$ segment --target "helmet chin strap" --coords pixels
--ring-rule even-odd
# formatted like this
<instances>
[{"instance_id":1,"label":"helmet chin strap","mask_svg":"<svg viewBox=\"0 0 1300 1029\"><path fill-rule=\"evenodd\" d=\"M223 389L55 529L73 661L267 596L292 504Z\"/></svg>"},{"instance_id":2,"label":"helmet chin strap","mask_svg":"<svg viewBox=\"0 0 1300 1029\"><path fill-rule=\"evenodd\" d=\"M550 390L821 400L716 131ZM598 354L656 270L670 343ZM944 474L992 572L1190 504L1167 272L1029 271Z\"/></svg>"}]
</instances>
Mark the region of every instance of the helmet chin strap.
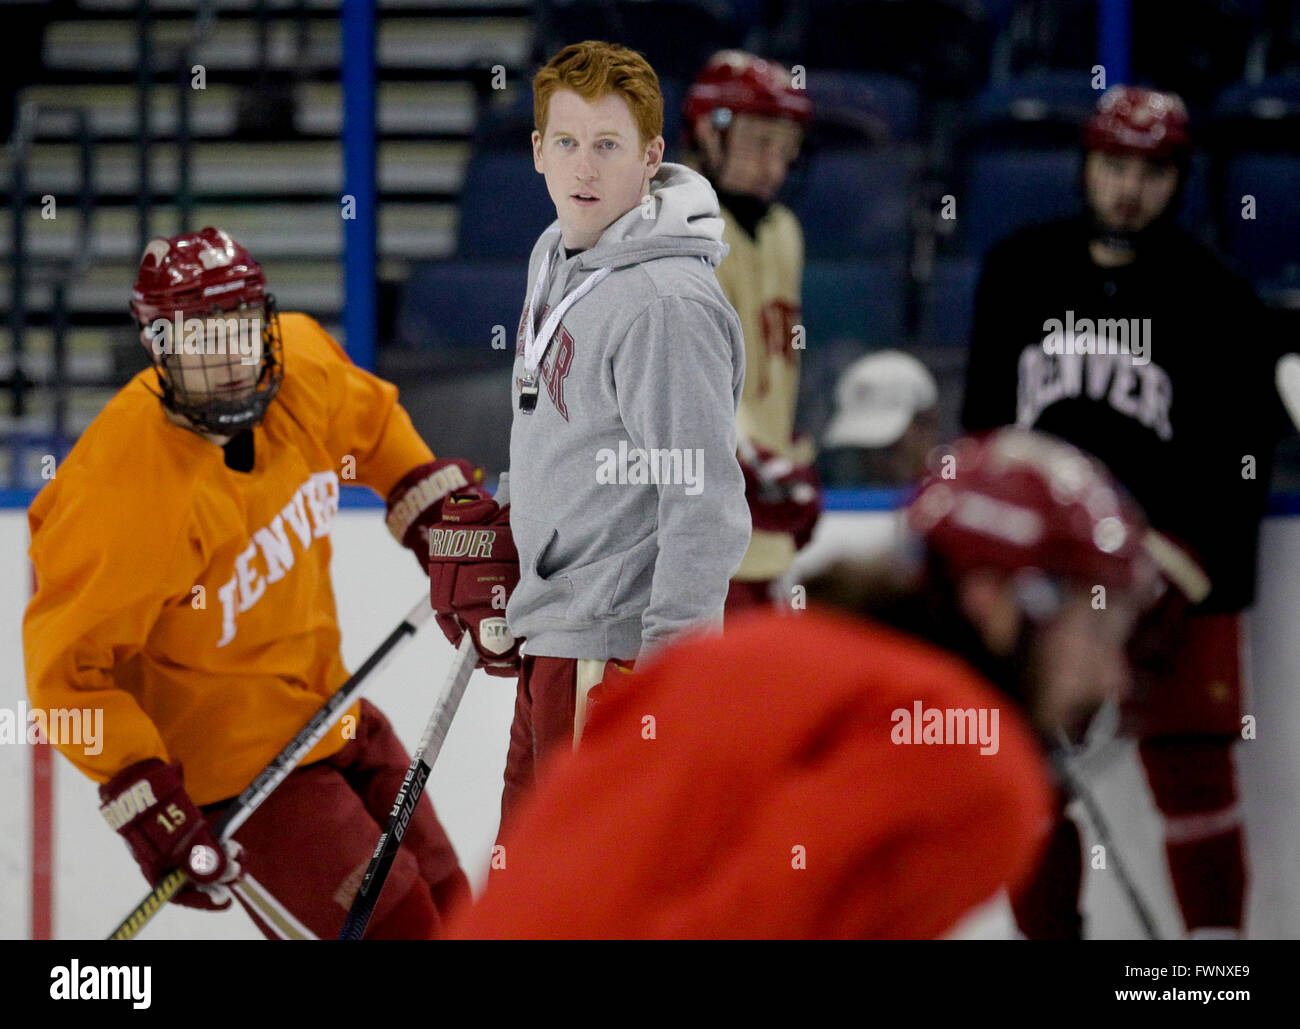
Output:
<instances>
[{"instance_id":1,"label":"helmet chin strap","mask_svg":"<svg viewBox=\"0 0 1300 1029\"><path fill-rule=\"evenodd\" d=\"M1138 248L1137 244L1140 234L1118 230L1110 230L1099 226L1092 235L1095 241L1111 249L1131 256L1136 255Z\"/></svg>"},{"instance_id":2,"label":"helmet chin strap","mask_svg":"<svg viewBox=\"0 0 1300 1029\"><path fill-rule=\"evenodd\" d=\"M255 405L244 402L233 402L225 404L186 405L176 402L173 393L170 399L164 395L163 402L168 411L183 418L193 430L202 435L233 436L262 422L270 397L263 402L260 397Z\"/></svg>"},{"instance_id":3,"label":"helmet chin strap","mask_svg":"<svg viewBox=\"0 0 1300 1029\"><path fill-rule=\"evenodd\" d=\"M1146 230L1133 231L1114 228L1105 224L1089 204L1089 219L1091 226L1091 240L1115 250L1130 255L1136 255L1142 237Z\"/></svg>"}]
</instances>

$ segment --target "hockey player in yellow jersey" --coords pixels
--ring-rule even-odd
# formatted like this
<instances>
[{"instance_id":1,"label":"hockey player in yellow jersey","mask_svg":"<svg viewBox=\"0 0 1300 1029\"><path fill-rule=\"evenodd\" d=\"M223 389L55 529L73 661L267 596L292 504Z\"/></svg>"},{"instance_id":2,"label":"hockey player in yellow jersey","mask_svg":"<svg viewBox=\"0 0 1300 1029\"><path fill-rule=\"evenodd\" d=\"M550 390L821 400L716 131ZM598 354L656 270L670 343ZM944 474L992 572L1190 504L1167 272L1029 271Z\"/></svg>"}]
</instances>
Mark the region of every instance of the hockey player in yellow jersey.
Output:
<instances>
[{"instance_id":1,"label":"hockey player in yellow jersey","mask_svg":"<svg viewBox=\"0 0 1300 1029\"><path fill-rule=\"evenodd\" d=\"M142 255L130 307L151 364L108 402L30 507L31 561L37 584L23 622L25 672L32 707L101 711L106 736L97 752L61 745L65 757L99 785L102 816L123 838L151 886L178 866L192 879L173 903L212 911L239 904L268 939L336 937L409 763L409 755L383 713L367 699L354 706L227 842L213 828L231 802L347 679L331 575L331 527L340 502L340 478L351 478L388 499L388 529L425 564L427 529L451 489L478 489L482 471L457 458L436 459L398 402L396 387L357 367L321 326L303 312L278 312L260 264L224 230L209 226L198 232L151 240ZM427 938L441 934L446 911L469 897L468 881L431 805L419 804L366 938Z\"/></svg>"},{"instance_id":2,"label":"hockey player in yellow jersey","mask_svg":"<svg viewBox=\"0 0 1300 1029\"><path fill-rule=\"evenodd\" d=\"M730 50L713 55L688 91L685 102L685 131L696 162L715 188L725 223L723 240L731 249L716 270L718 281L741 320L746 348L746 379L737 417L739 453L753 524L751 544L730 586L726 612L772 603L773 583L787 571L797 551L810 537L822 505L810 441L793 437L801 354L801 280L803 269L803 236L795 214L774 200L802 146L803 128L811 116L812 105L781 66L742 51Z\"/></svg>"}]
</instances>

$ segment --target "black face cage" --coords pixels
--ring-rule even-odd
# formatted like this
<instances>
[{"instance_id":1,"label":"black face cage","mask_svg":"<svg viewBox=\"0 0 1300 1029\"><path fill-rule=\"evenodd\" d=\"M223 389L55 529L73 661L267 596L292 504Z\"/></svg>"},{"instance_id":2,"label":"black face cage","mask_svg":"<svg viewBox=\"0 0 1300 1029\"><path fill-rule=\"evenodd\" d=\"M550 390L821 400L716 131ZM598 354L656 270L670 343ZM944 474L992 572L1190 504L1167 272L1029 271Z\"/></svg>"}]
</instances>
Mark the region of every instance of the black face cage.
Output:
<instances>
[{"instance_id":1,"label":"black face cage","mask_svg":"<svg viewBox=\"0 0 1300 1029\"><path fill-rule=\"evenodd\" d=\"M161 401L166 409L183 417L197 430L216 435L231 436L254 427L261 422L283 379L283 349L277 306L273 295L268 293L263 296L260 347L261 355L259 376L250 386L236 388L227 386L225 380L231 369L243 365L247 357L236 344L233 352L225 339L221 349L211 353L213 338L206 335L202 363L187 366L183 375L178 365L182 355L189 356L178 340L172 352L161 355L151 354L158 380ZM243 323L236 322L240 343L245 339ZM237 310L241 313L249 308L242 304Z\"/></svg>"}]
</instances>

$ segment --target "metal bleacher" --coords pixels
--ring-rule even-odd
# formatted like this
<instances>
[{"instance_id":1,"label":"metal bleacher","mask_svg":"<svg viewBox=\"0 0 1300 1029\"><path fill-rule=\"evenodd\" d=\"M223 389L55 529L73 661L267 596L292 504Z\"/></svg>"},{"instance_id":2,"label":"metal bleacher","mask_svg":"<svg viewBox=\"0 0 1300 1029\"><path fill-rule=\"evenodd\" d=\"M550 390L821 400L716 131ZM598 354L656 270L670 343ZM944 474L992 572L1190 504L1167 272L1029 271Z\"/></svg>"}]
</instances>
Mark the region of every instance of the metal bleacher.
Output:
<instances>
[{"instance_id":1,"label":"metal bleacher","mask_svg":"<svg viewBox=\"0 0 1300 1029\"><path fill-rule=\"evenodd\" d=\"M339 0L78 0L53 0L23 13L45 18L38 64L15 96L14 138L0 160L0 191L12 213L19 151L23 162L23 238L15 240L13 217L0 220L0 255L23 248L22 321L14 320L14 262L6 261L0 281L0 305L12 313L0 330L0 375L6 379L8 402L0 406L0 430L16 443L31 443L18 468L5 456L0 478L12 486L33 485L41 452L63 452L117 387L144 363L125 309L147 217L149 234L173 234L215 223L233 233L262 263L283 310L306 310L342 339L342 170ZM382 299L393 297L411 262L448 255L454 249L458 196L482 93L492 67L503 66L516 84L527 61L533 32L527 0L377 0L377 102L378 272ZM141 85L148 84L147 164L141 162ZM67 278L74 257L83 264L64 286L62 312L56 312L55 284ZM150 76L141 77L141 41L147 24ZM41 216L44 196L55 197L55 218ZM57 363L68 386L57 390L51 376ZM84 220L74 201L84 192L89 210ZM83 151L89 149L89 180L83 183Z\"/></svg>"},{"instance_id":2,"label":"metal bleacher","mask_svg":"<svg viewBox=\"0 0 1300 1029\"><path fill-rule=\"evenodd\" d=\"M955 409L980 256L994 239L1023 224L1078 208L1079 129L1095 101L1093 0L706 0L377 0L379 371L398 382L412 416L436 450L450 447L496 471L505 463L500 412L530 245L554 213L527 151L533 68L563 43L610 37L645 51L662 77L669 159L679 159L680 101L700 59L715 46L739 44L805 69L818 117L785 197L804 223L806 242L807 385L814 400L828 395L835 370L864 349L903 345L930 364ZM143 359L125 310L145 217L154 235L220 224L261 259L283 309L306 310L342 339L342 117L340 0L0 0L0 11L19 10L39 48L17 92L10 145L0 159L0 188L12 211L17 185L24 197L22 222L0 218L0 254L25 254L21 283L15 261L0 262L0 303L12 312L0 331L0 433L29 447L17 463L0 447L0 481L31 486L39 455L64 448ZM1167 41L1153 5L1134 6L1134 75L1187 94L1201 145L1183 199L1182 223L1238 261L1273 307L1300 313L1300 12L1300 0L1238 0L1231 4L1198 3ZM1247 192L1269 213L1251 223L1232 215ZM148 133L141 158L141 94L147 84ZM943 196L957 199L957 220L939 215ZM44 196L57 199L57 218L42 217Z\"/></svg>"}]
</instances>

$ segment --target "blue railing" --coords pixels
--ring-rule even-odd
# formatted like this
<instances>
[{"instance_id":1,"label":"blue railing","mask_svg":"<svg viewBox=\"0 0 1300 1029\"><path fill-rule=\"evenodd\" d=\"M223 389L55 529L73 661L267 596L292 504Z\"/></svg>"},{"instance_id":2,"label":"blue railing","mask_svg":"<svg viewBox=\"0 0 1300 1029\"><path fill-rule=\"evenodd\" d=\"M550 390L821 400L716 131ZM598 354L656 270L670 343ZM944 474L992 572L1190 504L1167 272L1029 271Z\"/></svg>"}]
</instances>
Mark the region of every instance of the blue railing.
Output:
<instances>
[{"instance_id":1,"label":"blue railing","mask_svg":"<svg viewBox=\"0 0 1300 1029\"><path fill-rule=\"evenodd\" d=\"M895 510L905 502L910 490L896 488L827 489L825 496L825 510L835 512L866 512ZM348 485L341 488L340 507L346 509L383 508L383 500L366 487ZM1267 514L1274 516L1289 516L1300 515L1300 492L1281 492L1270 495ZM34 489L0 489L0 509L26 509L38 491Z\"/></svg>"}]
</instances>

